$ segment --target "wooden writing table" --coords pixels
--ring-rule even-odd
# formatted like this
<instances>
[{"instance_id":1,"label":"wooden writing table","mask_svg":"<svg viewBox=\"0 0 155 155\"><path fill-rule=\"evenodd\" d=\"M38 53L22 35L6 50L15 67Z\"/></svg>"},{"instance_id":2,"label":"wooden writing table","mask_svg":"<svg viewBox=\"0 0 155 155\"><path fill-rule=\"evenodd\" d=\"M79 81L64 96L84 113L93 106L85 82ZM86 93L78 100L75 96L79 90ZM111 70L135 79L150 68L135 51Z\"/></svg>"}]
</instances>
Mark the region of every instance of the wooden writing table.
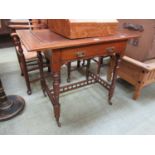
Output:
<instances>
[{"instance_id":1,"label":"wooden writing table","mask_svg":"<svg viewBox=\"0 0 155 155\"><path fill-rule=\"evenodd\" d=\"M47 93L52 103L54 108L54 112L57 124L60 126L59 117L60 117L60 113L59 94L61 93L95 83L99 83L109 91L108 100L111 105L111 100L114 91L117 74L117 70L119 67L119 62L120 62L125 50L128 39L139 37L139 33L132 32L120 32L114 35L105 37L100 37L80 39L71 40L63 37L47 29L45 30L33 30L35 31L27 30L18 30L17 33L21 41L29 52L37 51L38 53L39 63L42 69L42 59L41 52L48 49L52 49L52 54L50 58L51 60L51 67L53 78L53 88L49 89L45 81L43 74L43 70L41 69L40 72L42 78L41 83L43 91ZM87 70L86 73L86 80L82 81L72 84L66 86L60 87L60 70L62 65L68 62L75 60L86 59L90 59L97 56L106 56L115 55L116 57L116 63L113 72L113 76L111 84L109 84L97 75Z\"/></svg>"}]
</instances>

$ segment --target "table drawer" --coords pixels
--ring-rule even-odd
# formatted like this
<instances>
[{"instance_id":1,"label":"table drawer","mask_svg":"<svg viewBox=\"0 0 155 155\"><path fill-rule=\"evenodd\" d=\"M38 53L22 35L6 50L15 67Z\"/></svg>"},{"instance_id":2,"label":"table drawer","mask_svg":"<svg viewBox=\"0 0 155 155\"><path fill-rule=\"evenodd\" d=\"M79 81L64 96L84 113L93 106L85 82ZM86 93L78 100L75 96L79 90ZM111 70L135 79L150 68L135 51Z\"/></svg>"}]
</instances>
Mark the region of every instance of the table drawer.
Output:
<instances>
[{"instance_id":1,"label":"table drawer","mask_svg":"<svg viewBox=\"0 0 155 155\"><path fill-rule=\"evenodd\" d=\"M72 48L62 49L61 52L61 59L64 61L69 60L86 59L97 56L109 55L115 53L124 53L124 52L126 45L126 41L122 41L122 42L107 43L94 45L90 45L79 47L75 48L77 47Z\"/></svg>"}]
</instances>

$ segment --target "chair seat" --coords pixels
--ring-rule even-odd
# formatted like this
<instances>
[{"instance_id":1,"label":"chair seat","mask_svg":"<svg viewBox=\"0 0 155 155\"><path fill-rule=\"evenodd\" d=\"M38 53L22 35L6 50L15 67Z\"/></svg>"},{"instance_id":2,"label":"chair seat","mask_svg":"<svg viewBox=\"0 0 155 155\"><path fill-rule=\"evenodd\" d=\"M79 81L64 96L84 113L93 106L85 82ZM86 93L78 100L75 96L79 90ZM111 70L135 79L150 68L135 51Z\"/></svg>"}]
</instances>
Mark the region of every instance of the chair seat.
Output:
<instances>
[{"instance_id":1,"label":"chair seat","mask_svg":"<svg viewBox=\"0 0 155 155\"><path fill-rule=\"evenodd\" d=\"M32 59L37 58L37 52L36 51L32 52L28 52L24 46L22 45L23 52L26 60L28 60Z\"/></svg>"},{"instance_id":2,"label":"chair seat","mask_svg":"<svg viewBox=\"0 0 155 155\"><path fill-rule=\"evenodd\" d=\"M35 52L28 52L25 47L26 46L22 45L23 53L25 57L26 60L29 60L37 58L37 52L33 51ZM18 47L16 47L16 48L18 52Z\"/></svg>"}]
</instances>

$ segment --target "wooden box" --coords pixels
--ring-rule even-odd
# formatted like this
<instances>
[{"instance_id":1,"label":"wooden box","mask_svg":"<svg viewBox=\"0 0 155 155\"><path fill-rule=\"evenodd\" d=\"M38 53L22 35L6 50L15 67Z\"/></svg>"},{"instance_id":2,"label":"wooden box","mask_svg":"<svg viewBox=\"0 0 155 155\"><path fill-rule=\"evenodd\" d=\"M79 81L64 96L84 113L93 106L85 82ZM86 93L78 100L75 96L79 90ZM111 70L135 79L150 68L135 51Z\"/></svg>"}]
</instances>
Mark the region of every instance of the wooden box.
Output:
<instances>
[{"instance_id":1,"label":"wooden box","mask_svg":"<svg viewBox=\"0 0 155 155\"><path fill-rule=\"evenodd\" d=\"M48 26L50 30L70 39L83 38L90 37L94 37L105 36L115 34L117 30L118 22L117 20L84 20L66 19L49 19L48 22Z\"/></svg>"}]
</instances>

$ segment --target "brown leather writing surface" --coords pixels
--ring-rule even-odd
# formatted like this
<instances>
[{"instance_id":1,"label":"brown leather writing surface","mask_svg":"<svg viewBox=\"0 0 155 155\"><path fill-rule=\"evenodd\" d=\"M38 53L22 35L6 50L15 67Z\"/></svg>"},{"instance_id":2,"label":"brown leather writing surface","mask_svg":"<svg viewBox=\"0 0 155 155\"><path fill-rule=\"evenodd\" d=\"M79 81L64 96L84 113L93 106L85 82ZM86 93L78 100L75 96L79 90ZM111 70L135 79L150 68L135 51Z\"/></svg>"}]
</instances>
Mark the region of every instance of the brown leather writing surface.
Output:
<instances>
[{"instance_id":1,"label":"brown leather writing surface","mask_svg":"<svg viewBox=\"0 0 155 155\"><path fill-rule=\"evenodd\" d=\"M118 32L117 34L109 36L103 37L95 37L91 38L79 39L73 40L65 38L47 29L42 29L44 30L32 30L34 31L28 30L17 30L17 34L18 34L21 40L28 51L42 50L47 49L57 49L70 47L84 45L101 43L113 41L122 40L127 40L130 38L138 37L139 35L139 33L133 32L123 31L125 32Z\"/></svg>"}]
</instances>

